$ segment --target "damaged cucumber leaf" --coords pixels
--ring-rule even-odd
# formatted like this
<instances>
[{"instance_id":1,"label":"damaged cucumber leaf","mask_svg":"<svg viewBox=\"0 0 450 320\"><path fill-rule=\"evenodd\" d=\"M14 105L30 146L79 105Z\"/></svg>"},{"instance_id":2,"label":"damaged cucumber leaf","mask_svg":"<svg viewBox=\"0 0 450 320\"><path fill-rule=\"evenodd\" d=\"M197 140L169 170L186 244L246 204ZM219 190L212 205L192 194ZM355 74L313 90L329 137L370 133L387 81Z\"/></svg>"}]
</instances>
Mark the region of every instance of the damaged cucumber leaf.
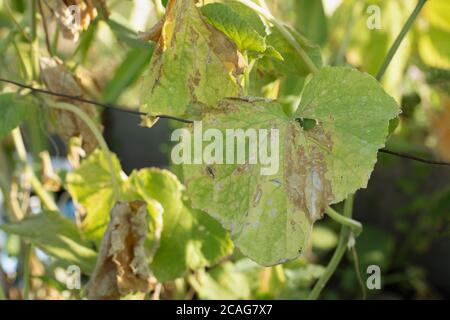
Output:
<instances>
[{"instance_id":1,"label":"damaged cucumber leaf","mask_svg":"<svg viewBox=\"0 0 450 320\"><path fill-rule=\"evenodd\" d=\"M161 115L180 116L195 114L197 109L214 107L221 98L231 96L237 96L241 95L240 79L245 67L245 63L235 44L221 32L209 25L196 6L194 0L170 0L167 6L165 17L150 32L148 38L157 41L148 72L144 77L141 92L141 111L153 116Z\"/></svg>"},{"instance_id":2,"label":"damaged cucumber leaf","mask_svg":"<svg viewBox=\"0 0 450 320\"><path fill-rule=\"evenodd\" d=\"M60 212L44 211L42 213L26 217L25 219L18 222L0 225L0 229L9 234L13 234L18 235L29 241L35 246L56 259L65 266L76 265L86 274L90 274L94 269L97 253L91 249L90 245L84 238L74 223L66 218Z\"/></svg>"},{"instance_id":3,"label":"damaged cucumber leaf","mask_svg":"<svg viewBox=\"0 0 450 320\"><path fill-rule=\"evenodd\" d=\"M246 162L239 164L220 164L184 165L184 175L188 193L194 207L207 212L219 221L230 232L236 246L246 255L262 265L275 265L297 257L308 243L313 223L322 216L326 208L331 204L340 202L357 190L366 186L377 159L377 151L383 147L388 133L389 121L397 116L400 111L393 98L388 95L374 78L350 68L342 67L327 67L320 70L305 87L300 106L293 116L289 117L283 111L281 105L275 102L228 99L223 100L216 111L205 114L203 121L203 130L218 129L225 137L226 129L267 129L265 137L259 130L259 153L252 153L255 164L248 164L250 148L244 139L240 143L246 149ZM261 155L266 149L271 151L266 156L274 156L273 161L263 165ZM300 122L307 120L315 120L315 125L304 130Z\"/></svg>"},{"instance_id":4,"label":"damaged cucumber leaf","mask_svg":"<svg viewBox=\"0 0 450 320\"><path fill-rule=\"evenodd\" d=\"M88 298L97 300L116 299L131 293L142 292L147 293L155 283L151 275L148 265L144 244L147 237L148 227L148 216L145 202L141 201L134 201L129 203L123 202L116 203L110 213L110 221L103 238L95 270L91 277L87 287L87 294Z\"/></svg>"}]
</instances>

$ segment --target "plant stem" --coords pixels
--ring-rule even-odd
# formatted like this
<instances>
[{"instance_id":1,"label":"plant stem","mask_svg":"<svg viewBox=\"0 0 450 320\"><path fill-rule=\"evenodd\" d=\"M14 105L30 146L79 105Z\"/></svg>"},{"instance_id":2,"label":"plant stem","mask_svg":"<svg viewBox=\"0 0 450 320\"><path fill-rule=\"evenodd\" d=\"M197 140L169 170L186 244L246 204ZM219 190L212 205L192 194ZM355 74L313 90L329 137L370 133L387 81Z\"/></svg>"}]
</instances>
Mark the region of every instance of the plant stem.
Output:
<instances>
[{"instance_id":1,"label":"plant stem","mask_svg":"<svg viewBox=\"0 0 450 320\"><path fill-rule=\"evenodd\" d=\"M22 77L27 78L29 77L29 73L27 69L27 67L24 61L24 59L18 46L15 40L12 40L11 42L15 50L20 64L20 68Z\"/></svg>"},{"instance_id":2,"label":"plant stem","mask_svg":"<svg viewBox=\"0 0 450 320\"><path fill-rule=\"evenodd\" d=\"M3 286L2 280L0 277L0 301L5 300L7 299L5 294L5 290Z\"/></svg>"},{"instance_id":3,"label":"plant stem","mask_svg":"<svg viewBox=\"0 0 450 320\"><path fill-rule=\"evenodd\" d=\"M52 198L47 192L35 174L32 167L28 164L27 155L22 136L19 128L15 128L12 132L12 135L16 150L17 153L20 160L25 167L25 172L30 175L31 179L31 183L34 190L43 203L49 210L58 211L58 207Z\"/></svg>"},{"instance_id":4,"label":"plant stem","mask_svg":"<svg viewBox=\"0 0 450 320\"><path fill-rule=\"evenodd\" d=\"M376 78L379 82L382 79L387 69L395 54L402 42L404 38L409 31L418 15L423 7L427 0L419 0L414 10L403 27L400 33L397 37L390 49L379 71L376 76Z\"/></svg>"},{"instance_id":5,"label":"plant stem","mask_svg":"<svg viewBox=\"0 0 450 320\"><path fill-rule=\"evenodd\" d=\"M335 271L346 251L348 243L351 233L351 228L344 224L341 228L338 244L332 258L326 268L324 272L315 285L309 295L307 299L310 300L315 300L319 297L321 292ZM344 217L351 218L353 205L354 196L352 195L345 200L344 211Z\"/></svg>"},{"instance_id":6,"label":"plant stem","mask_svg":"<svg viewBox=\"0 0 450 320\"><path fill-rule=\"evenodd\" d=\"M306 65L312 74L318 73L318 69L310 58L289 30L285 27L283 23L276 19L267 8L264 8L259 6L253 2L249 0L237 0L246 6L253 10L262 16L270 22L275 26L294 49L301 59Z\"/></svg>"},{"instance_id":7,"label":"plant stem","mask_svg":"<svg viewBox=\"0 0 450 320\"><path fill-rule=\"evenodd\" d=\"M318 298L322 290L335 271L345 252L351 235L351 227L354 221L350 219L352 214L354 196L353 195L346 198L344 210L344 216L339 215L330 208L326 210L330 217L343 224L340 234L338 245L324 273L316 283L308 298L308 299L313 300ZM389 65L402 42L427 0L419 0L414 10L403 27L400 33L394 42L387 55L376 77L379 82L381 80Z\"/></svg>"},{"instance_id":8,"label":"plant stem","mask_svg":"<svg viewBox=\"0 0 450 320\"><path fill-rule=\"evenodd\" d=\"M338 66L342 64L345 60L345 55L348 47L350 43L355 24L357 20L357 16L360 12L361 14L362 6L362 2L357 2L359 3L356 3L352 11L351 10L351 15L346 26L346 29L345 34L340 47L339 48L334 63L334 65Z\"/></svg>"},{"instance_id":9,"label":"plant stem","mask_svg":"<svg viewBox=\"0 0 450 320\"><path fill-rule=\"evenodd\" d=\"M25 243L23 265L24 263L23 270L23 277L24 285L23 296L24 300L29 300L30 282L31 271L30 268L30 260L32 248L30 243Z\"/></svg>"},{"instance_id":10,"label":"plant stem","mask_svg":"<svg viewBox=\"0 0 450 320\"><path fill-rule=\"evenodd\" d=\"M5 10L8 16L21 34L27 41L27 42L31 42L31 40L29 36L15 18L7 2L7 0L6 0L3 2L5 9Z\"/></svg>"},{"instance_id":11,"label":"plant stem","mask_svg":"<svg viewBox=\"0 0 450 320\"><path fill-rule=\"evenodd\" d=\"M77 107L73 105L67 103L59 102L58 103L47 101L49 107L63 110L71 112L78 116L87 125L94 135L102 150L107 161L111 175L111 181L114 195L115 199L121 199L121 192L120 186L116 178L114 166L111 153L105 140L102 134L96 125L84 111Z\"/></svg>"},{"instance_id":12,"label":"plant stem","mask_svg":"<svg viewBox=\"0 0 450 320\"><path fill-rule=\"evenodd\" d=\"M340 214L330 207L329 206L326 210L327 215L335 221L341 224L342 225L349 227L355 234L355 235L359 235L361 233L362 229L362 225L361 223L357 221Z\"/></svg>"},{"instance_id":13,"label":"plant stem","mask_svg":"<svg viewBox=\"0 0 450 320\"><path fill-rule=\"evenodd\" d=\"M354 263L355 270L357 279L360 286L361 287L362 297L363 300L366 300L366 287L363 280L360 268L358 256L355 245L353 246L351 250L352 252Z\"/></svg>"},{"instance_id":14,"label":"plant stem","mask_svg":"<svg viewBox=\"0 0 450 320\"><path fill-rule=\"evenodd\" d=\"M37 64L38 52L37 29L37 1L39 0L31 0L30 11L29 10L30 16L30 36L31 40L30 45L30 60L32 71L32 76L34 81L37 77Z\"/></svg>"},{"instance_id":15,"label":"plant stem","mask_svg":"<svg viewBox=\"0 0 450 320\"><path fill-rule=\"evenodd\" d=\"M53 56L49 33L47 25L46 19L42 5L41 0L37 0L38 2L39 11L41 16L43 28L44 29L45 41L48 53L51 56Z\"/></svg>"}]
</instances>

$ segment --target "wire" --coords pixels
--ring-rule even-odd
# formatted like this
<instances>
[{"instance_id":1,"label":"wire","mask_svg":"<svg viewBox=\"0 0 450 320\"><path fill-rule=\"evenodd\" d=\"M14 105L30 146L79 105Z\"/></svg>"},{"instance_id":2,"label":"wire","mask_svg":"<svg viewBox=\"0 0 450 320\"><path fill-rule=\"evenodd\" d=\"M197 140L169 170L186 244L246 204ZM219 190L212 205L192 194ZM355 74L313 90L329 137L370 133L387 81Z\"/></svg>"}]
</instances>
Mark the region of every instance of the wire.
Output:
<instances>
[{"instance_id":1,"label":"wire","mask_svg":"<svg viewBox=\"0 0 450 320\"><path fill-rule=\"evenodd\" d=\"M130 109L116 105L102 103L95 101L79 97L69 95L61 93L58 93L37 88L11 80L7 79L0 78L0 82L9 83L19 87L28 89L34 92L55 96L65 98L71 100L89 104L116 111L121 112L132 114L140 116L147 116L146 113ZM390 150L386 149L381 149L380 152L383 153L388 154L402 158L411 160L427 164L433 165L450 166L449 162L431 160L422 158L416 156L405 154ZM181 118L167 115L159 115L154 118L159 118L173 120L184 123L193 123L193 121L191 120Z\"/></svg>"},{"instance_id":2,"label":"wire","mask_svg":"<svg viewBox=\"0 0 450 320\"><path fill-rule=\"evenodd\" d=\"M98 106L103 108L136 115L143 116L147 116L147 113L137 111L116 105L111 104L107 104L91 100L80 97L73 96L62 93L58 93L37 88L8 79L0 78L1 82L9 83L19 87L28 89L34 92L65 98L71 100ZM164 115L157 115L156 118L160 118L173 120L185 123L193 123L193 121L172 116Z\"/></svg>"},{"instance_id":3,"label":"wire","mask_svg":"<svg viewBox=\"0 0 450 320\"><path fill-rule=\"evenodd\" d=\"M388 154L407 159L427 164L435 165L450 166L449 162L430 160L426 159L417 157L412 155L405 154L393 151L386 149L381 149L380 152L383 153Z\"/></svg>"}]
</instances>

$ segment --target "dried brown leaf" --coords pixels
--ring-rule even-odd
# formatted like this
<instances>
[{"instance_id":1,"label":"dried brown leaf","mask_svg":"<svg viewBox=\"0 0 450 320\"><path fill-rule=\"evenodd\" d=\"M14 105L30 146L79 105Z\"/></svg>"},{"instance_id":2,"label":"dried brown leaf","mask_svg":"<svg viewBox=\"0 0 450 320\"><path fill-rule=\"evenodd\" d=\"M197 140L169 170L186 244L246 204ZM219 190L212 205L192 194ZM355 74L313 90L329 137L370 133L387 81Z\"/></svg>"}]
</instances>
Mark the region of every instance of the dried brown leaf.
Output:
<instances>
[{"instance_id":1,"label":"dried brown leaf","mask_svg":"<svg viewBox=\"0 0 450 320\"><path fill-rule=\"evenodd\" d=\"M48 3L53 13L61 27L62 33L65 38L70 40L77 41L79 37L80 32L87 29L92 21L97 17L97 11L96 6L98 6L103 12L106 18L109 15L104 0L55 0Z\"/></svg>"},{"instance_id":2,"label":"dried brown leaf","mask_svg":"<svg viewBox=\"0 0 450 320\"><path fill-rule=\"evenodd\" d=\"M88 285L88 291L87 295L89 299L117 299L128 294L138 292L148 292L154 283L154 281L150 274L144 248L144 244L148 229L148 215L145 202L139 201L135 201L128 203L117 203L110 212L110 221L103 238L95 270Z\"/></svg>"},{"instance_id":3,"label":"dried brown leaf","mask_svg":"<svg viewBox=\"0 0 450 320\"><path fill-rule=\"evenodd\" d=\"M57 58L41 57L40 62L41 76L48 89L53 92L79 97L84 97L84 91L77 77L73 76L69 69ZM51 111L54 119L53 129L60 136L67 141L72 137L81 137L83 149L89 154L97 147L97 141L94 135L87 125L73 113L68 111L55 109ZM93 106L82 103L75 104L93 119L97 118L97 111ZM74 104L74 100L63 98L58 98L58 101L62 101Z\"/></svg>"}]
</instances>

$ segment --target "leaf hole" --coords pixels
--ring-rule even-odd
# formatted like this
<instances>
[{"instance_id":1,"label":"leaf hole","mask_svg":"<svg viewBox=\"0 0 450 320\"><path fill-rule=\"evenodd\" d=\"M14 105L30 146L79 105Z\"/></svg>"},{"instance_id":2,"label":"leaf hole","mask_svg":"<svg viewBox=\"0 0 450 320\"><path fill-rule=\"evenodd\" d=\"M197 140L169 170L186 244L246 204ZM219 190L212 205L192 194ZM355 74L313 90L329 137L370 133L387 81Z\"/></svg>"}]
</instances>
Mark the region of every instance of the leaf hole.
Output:
<instances>
[{"instance_id":1,"label":"leaf hole","mask_svg":"<svg viewBox=\"0 0 450 320\"><path fill-rule=\"evenodd\" d=\"M318 123L315 119L303 118L296 118L295 121L298 122L304 131L308 131L311 130L316 127Z\"/></svg>"}]
</instances>

